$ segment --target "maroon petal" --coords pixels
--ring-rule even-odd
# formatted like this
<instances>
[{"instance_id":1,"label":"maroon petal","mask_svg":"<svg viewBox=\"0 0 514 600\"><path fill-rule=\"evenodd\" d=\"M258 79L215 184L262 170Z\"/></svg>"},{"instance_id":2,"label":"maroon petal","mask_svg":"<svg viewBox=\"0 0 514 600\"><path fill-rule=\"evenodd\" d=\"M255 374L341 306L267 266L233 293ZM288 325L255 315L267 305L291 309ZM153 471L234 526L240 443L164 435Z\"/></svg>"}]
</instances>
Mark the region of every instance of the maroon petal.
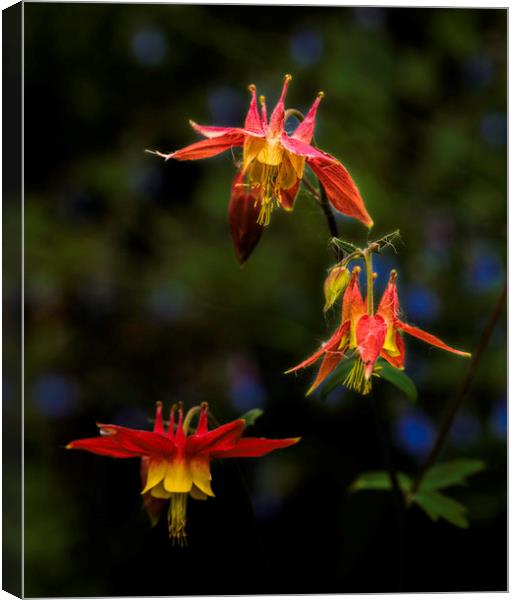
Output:
<instances>
[{"instance_id":1,"label":"maroon petal","mask_svg":"<svg viewBox=\"0 0 514 600\"><path fill-rule=\"evenodd\" d=\"M257 223L260 207L260 201L255 191L245 186L244 178L241 172L238 172L234 179L232 187L228 212L228 218L235 251L241 265L247 260L259 241L263 231L264 227Z\"/></svg>"}]
</instances>

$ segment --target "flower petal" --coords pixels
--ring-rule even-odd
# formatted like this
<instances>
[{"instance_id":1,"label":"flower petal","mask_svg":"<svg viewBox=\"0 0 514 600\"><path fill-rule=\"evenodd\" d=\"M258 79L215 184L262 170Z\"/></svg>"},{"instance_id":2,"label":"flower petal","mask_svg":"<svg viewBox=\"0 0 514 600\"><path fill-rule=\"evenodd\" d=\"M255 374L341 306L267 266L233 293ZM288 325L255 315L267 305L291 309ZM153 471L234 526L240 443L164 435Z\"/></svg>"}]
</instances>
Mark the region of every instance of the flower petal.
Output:
<instances>
[{"instance_id":1,"label":"flower petal","mask_svg":"<svg viewBox=\"0 0 514 600\"><path fill-rule=\"evenodd\" d=\"M328 159L337 163L336 159L324 152L314 147L308 143L300 139L287 135L287 133L283 133L281 139L282 146L291 153L297 156L309 159L315 159L326 160Z\"/></svg>"},{"instance_id":2,"label":"flower petal","mask_svg":"<svg viewBox=\"0 0 514 600\"><path fill-rule=\"evenodd\" d=\"M164 435L164 428L162 412L162 402L157 402L156 405L156 411L155 422L153 432L159 434Z\"/></svg>"},{"instance_id":3,"label":"flower petal","mask_svg":"<svg viewBox=\"0 0 514 600\"><path fill-rule=\"evenodd\" d=\"M171 495L171 492L166 491L164 487L164 481L161 481L161 482L151 489L151 491L147 494L145 496L151 495L153 498L165 500L170 499Z\"/></svg>"},{"instance_id":4,"label":"flower petal","mask_svg":"<svg viewBox=\"0 0 514 600\"><path fill-rule=\"evenodd\" d=\"M147 472L147 477L145 487L141 493L144 494L154 487L163 480L166 475L168 468L168 461L164 460L159 460L151 459L148 461Z\"/></svg>"},{"instance_id":5,"label":"flower petal","mask_svg":"<svg viewBox=\"0 0 514 600\"><path fill-rule=\"evenodd\" d=\"M301 438L301 437L280 439L277 440L264 438L254 438L249 437L240 439L236 445L230 448L220 449L211 454L211 458L253 457L258 457L263 456L277 449L284 448L296 444Z\"/></svg>"},{"instance_id":6,"label":"flower petal","mask_svg":"<svg viewBox=\"0 0 514 600\"><path fill-rule=\"evenodd\" d=\"M213 452L218 445L229 444L233 445L238 441L242 434L245 424L244 419L237 419L210 431L204 435L192 435L187 438L187 455L191 457L200 452Z\"/></svg>"},{"instance_id":7,"label":"flower petal","mask_svg":"<svg viewBox=\"0 0 514 600\"><path fill-rule=\"evenodd\" d=\"M167 502L163 499L155 496L152 493L148 492L143 495L143 506L150 520L151 527L154 527L158 522L166 506ZM141 475L141 482L144 486L147 479L148 466L149 459L145 457L141 459L141 467L140 471ZM162 482L158 485L162 486Z\"/></svg>"},{"instance_id":8,"label":"flower petal","mask_svg":"<svg viewBox=\"0 0 514 600\"><path fill-rule=\"evenodd\" d=\"M370 379L374 365L380 354L383 347L386 335L387 326L384 320L381 316L372 316L365 314L359 320L356 327L356 333L357 347L362 361L365 367L365 375L366 379Z\"/></svg>"},{"instance_id":9,"label":"flower petal","mask_svg":"<svg viewBox=\"0 0 514 600\"><path fill-rule=\"evenodd\" d=\"M135 452L139 455L151 455L167 457L171 456L175 452L176 444L166 437L157 433L141 430L132 429L114 425L97 424L102 434L114 440L123 448L130 452Z\"/></svg>"},{"instance_id":10,"label":"flower petal","mask_svg":"<svg viewBox=\"0 0 514 600\"><path fill-rule=\"evenodd\" d=\"M209 497L208 496L194 485L193 485L189 493L192 498L196 500L205 500Z\"/></svg>"},{"instance_id":11,"label":"flower petal","mask_svg":"<svg viewBox=\"0 0 514 600\"><path fill-rule=\"evenodd\" d=\"M338 347L343 336L347 332L349 327L349 323L344 323L343 325L339 326L335 332L329 340L322 344L321 348L308 358L301 363L285 372L287 374L309 366L317 361L324 354L329 351L335 351Z\"/></svg>"},{"instance_id":12,"label":"flower petal","mask_svg":"<svg viewBox=\"0 0 514 600\"><path fill-rule=\"evenodd\" d=\"M344 357L344 352L340 351L336 351L332 352L327 352L321 364L319 371L315 380L307 392L306 396L310 395L334 370Z\"/></svg>"},{"instance_id":13,"label":"flower petal","mask_svg":"<svg viewBox=\"0 0 514 600\"><path fill-rule=\"evenodd\" d=\"M319 179L325 190L329 201L336 210L348 216L355 218L363 223L369 228L373 226L373 221L367 211L362 198L357 187L353 181L350 175L343 165L328 155L326 157L318 158L307 158L307 163Z\"/></svg>"},{"instance_id":14,"label":"flower petal","mask_svg":"<svg viewBox=\"0 0 514 600\"><path fill-rule=\"evenodd\" d=\"M300 182L298 179L295 184L292 188L286 189L280 189L280 203L283 208L287 211L293 211L294 205L298 193Z\"/></svg>"},{"instance_id":15,"label":"flower petal","mask_svg":"<svg viewBox=\"0 0 514 600\"><path fill-rule=\"evenodd\" d=\"M392 270L390 276L389 281L380 301L376 314L380 315L389 323L393 323L397 318L399 310L399 305L396 281L397 275L395 270Z\"/></svg>"},{"instance_id":16,"label":"flower petal","mask_svg":"<svg viewBox=\"0 0 514 600\"><path fill-rule=\"evenodd\" d=\"M194 143L168 155L163 155L167 160L171 158L178 160L194 160L212 157L225 151L232 147L244 145L245 134L239 133L228 133L220 136Z\"/></svg>"},{"instance_id":17,"label":"flower petal","mask_svg":"<svg viewBox=\"0 0 514 600\"><path fill-rule=\"evenodd\" d=\"M205 494L209 496L214 496L211 486L211 477L209 459L207 456L197 456L190 459L190 467L194 485Z\"/></svg>"},{"instance_id":18,"label":"flower petal","mask_svg":"<svg viewBox=\"0 0 514 600\"><path fill-rule=\"evenodd\" d=\"M314 133L316 113L320 102L324 95L323 92L320 92L317 97L310 109L305 118L298 126L292 135L292 137L303 141L310 144Z\"/></svg>"},{"instance_id":19,"label":"flower petal","mask_svg":"<svg viewBox=\"0 0 514 600\"><path fill-rule=\"evenodd\" d=\"M416 327L411 326L398 320L396 322L397 327L412 336L422 340L429 344L430 344L444 350L466 357L471 357L471 353L458 350L451 347L446 344L441 340L433 335L426 332Z\"/></svg>"},{"instance_id":20,"label":"flower petal","mask_svg":"<svg viewBox=\"0 0 514 600\"><path fill-rule=\"evenodd\" d=\"M245 185L242 173L238 172L233 181L228 211L228 220L234 247L236 254L241 265L246 261L255 248L261 237L264 227L257 222L260 210L260 200L257 195L256 191Z\"/></svg>"},{"instance_id":21,"label":"flower petal","mask_svg":"<svg viewBox=\"0 0 514 600\"><path fill-rule=\"evenodd\" d=\"M191 120L189 122L192 128L198 133L209 139L218 138L225 135L235 135L239 134L245 136L260 137L264 136L264 133L260 133L243 128L233 127L207 126L199 124Z\"/></svg>"},{"instance_id":22,"label":"flower petal","mask_svg":"<svg viewBox=\"0 0 514 600\"><path fill-rule=\"evenodd\" d=\"M380 356L386 360L394 367L403 370L404 368L405 352L405 348L402 336L397 330L395 333L395 342L396 350L393 354L387 348L387 338L389 334L389 330L386 336L386 340L383 348L380 354Z\"/></svg>"},{"instance_id":23,"label":"flower petal","mask_svg":"<svg viewBox=\"0 0 514 600\"><path fill-rule=\"evenodd\" d=\"M280 135L284 128L284 117L285 113L284 108L284 102L288 87L289 83L292 79L291 75L285 75L284 82L282 92L279 100L272 113L270 117L268 129L272 137L276 137Z\"/></svg>"},{"instance_id":24,"label":"flower petal","mask_svg":"<svg viewBox=\"0 0 514 600\"><path fill-rule=\"evenodd\" d=\"M190 491L192 486L193 481L189 461L184 457L175 457L169 464L164 480L164 487L166 491L174 493L186 493Z\"/></svg>"},{"instance_id":25,"label":"flower petal","mask_svg":"<svg viewBox=\"0 0 514 600\"><path fill-rule=\"evenodd\" d=\"M98 436L91 438L86 438L72 441L65 447L68 449L73 449L84 450L95 454L117 458L130 458L143 456L143 453L134 449L128 450L116 440L111 437Z\"/></svg>"},{"instance_id":26,"label":"flower petal","mask_svg":"<svg viewBox=\"0 0 514 600\"><path fill-rule=\"evenodd\" d=\"M255 85L252 84L248 87L251 94L251 100L248 112L245 121L245 129L257 132L264 135L263 127L257 104L256 91Z\"/></svg>"}]
</instances>

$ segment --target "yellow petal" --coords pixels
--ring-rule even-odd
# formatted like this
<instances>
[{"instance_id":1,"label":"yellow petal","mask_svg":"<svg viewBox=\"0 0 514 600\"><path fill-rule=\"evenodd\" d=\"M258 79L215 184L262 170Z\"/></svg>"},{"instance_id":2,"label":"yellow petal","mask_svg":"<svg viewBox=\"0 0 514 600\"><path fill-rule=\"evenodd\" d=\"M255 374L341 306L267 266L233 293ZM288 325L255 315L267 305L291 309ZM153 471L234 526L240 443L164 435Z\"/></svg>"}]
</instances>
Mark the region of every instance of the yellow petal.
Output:
<instances>
[{"instance_id":1,"label":"yellow petal","mask_svg":"<svg viewBox=\"0 0 514 600\"><path fill-rule=\"evenodd\" d=\"M265 144L258 154L257 159L258 161L267 165L278 166L282 161L284 152L283 148L278 140L277 141L267 142Z\"/></svg>"},{"instance_id":2,"label":"yellow petal","mask_svg":"<svg viewBox=\"0 0 514 600\"><path fill-rule=\"evenodd\" d=\"M206 500L208 496L197 487L193 485L190 491L190 494L193 499L198 500Z\"/></svg>"},{"instance_id":3,"label":"yellow petal","mask_svg":"<svg viewBox=\"0 0 514 600\"><path fill-rule=\"evenodd\" d=\"M243 173L244 173L257 156L266 145L266 141L258 138L248 137L245 141L243 147Z\"/></svg>"},{"instance_id":4,"label":"yellow petal","mask_svg":"<svg viewBox=\"0 0 514 600\"><path fill-rule=\"evenodd\" d=\"M142 494L147 492L154 487L163 480L166 474L168 467L167 461L162 460L158 461L154 461L150 460L148 467L147 480L146 485L142 492Z\"/></svg>"},{"instance_id":5,"label":"yellow petal","mask_svg":"<svg viewBox=\"0 0 514 600\"><path fill-rule=\"evenodd\" d=\"M294 186L297 180L297 175L295 170L289 158L285 155L279 170L278 179L278 186L282 189L288 189Z\"/></svg>"},{"instance_id":6,"label":"yellow petal","mask_svg":"<svg viewBox=\"0 0 514 600\"><path fill-rule=\"evenodd\" d=\"M190 466L194 485L198 487L203 492L209 496L214 496L211 486L211 477L209 465L209 461L206 459L195 458L190 461Z\"/></svg>"},{"instance_id":7,"label":"yellow petal","mask_svg":"<svg viewBox=\"0 0 514 600\"><path fill-rule=\"evenodd\" d=\"M395 329L393 325L389 324L387 328L386 336L383 348L385 350L392 356L396 356L400 355L400 351L398 348L396 341Z\"/></svg>"},{"instance_id":8,"label":"yellow petal","mask_svg":"<svg viewBox=\"0 0 514 600\"><path fill-rule=\"evenodd\" d=\"M286 153L296 173L298 179L301 179L303 176L305 162L305 158L300 156L295 155L291 153Z\"/></svg>"},{"instance_id":9,"label":"yellow petal","mask_svg":"<svg viewBox=\"0 0 514 600\"><path fill-rule=\"evenodd\" d=\"M192 486L192 477L188 462L185 458L180 458L176 457L169 465L164 481L164 487L166 491L176 493L185 493L189 492Z\"/></svg>"},{"instance_id":10,"label":"yellow petal","mask_svg":"<svg viewBox=\"0 0 514 600\"><path fill-rule=\"evenodd\" d=\"M171 497L171 493L166 491L164 487L163 481L161 481L161 482L151 489L151 495L156 498L161 499L168 499Z\"/></svg>"}]
</instances>

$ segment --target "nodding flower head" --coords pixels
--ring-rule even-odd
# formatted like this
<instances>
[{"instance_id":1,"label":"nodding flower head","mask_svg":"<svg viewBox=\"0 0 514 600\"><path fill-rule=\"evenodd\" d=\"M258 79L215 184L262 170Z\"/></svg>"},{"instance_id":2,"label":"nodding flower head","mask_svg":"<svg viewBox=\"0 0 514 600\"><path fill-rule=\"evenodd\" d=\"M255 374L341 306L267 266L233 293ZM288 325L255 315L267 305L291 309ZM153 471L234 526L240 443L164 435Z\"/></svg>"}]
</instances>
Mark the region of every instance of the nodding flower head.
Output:
<instances>
[{"instance_id":1,"label":"nodding flower head","mask_svg":"<svg viewBox=\"0 0 514 600\"><path fill-rule=\"evenodd\" d=\"M261 95L258 102L256 85L250 84L250 105L243 127L205 126L189 121L194 130L206 139L171 153L151 152L167 160L194 160L212 157L232 148L241 147L243 152L241 173L246 183L259 200L255 218L258 225L265 226L269 225L273 209L279 206L288 211L292 211L306 164L318 178L325 189L328 200L335 210L360 221L368 227L372 226L373 222L364 205L361 195L347 170L336 158L312 146L317 111L324 94L320 92L305 117L291 134L285 132L285 120L289 117L285 107L285 99L292 76L286 74L280 97L268 120L265 98Z\"/></svg>"},{"instance_id":2,"label":"nodding flower head","mask_svg":"<svg viewBox=\"0 0 514 600\"><path fill-rule=\"evenodd\" d=\"M300 364L287 371L289 373L309 366L322 359L318 375L307 393L308 395L325 380L343 360L355 358L355 362L344 382L346 386L365 395L370 393L372 376L380 376L380 370L376 365L378 358L383 358L395 368L403 369L405 360L405 348L401 332L405 332L433 346L464 357L471 357L470 353L452 348L433 335L406 323L399 318L399 305L397 291L397 271L391 271L390 278L375 314L369 314L361 294L358 277L360 270L357 266L353 271L350 281L343 295L341 323L329 340L323 344L320 349Z\"/></svg>"},{"instance_id":3,"label":"nodding flower head","mask_svg":"<svg viewBox=\"0 0 514 600\"><path fill-rule=\"evenodd\" d=\"M208 404L204 403L189 410L185 417L181 403L172 406L167 429L163 420L162 403L157 402L154 431L132 429L119 426L98 424L101 436L72 441L66 448L85 450L92 453L117 458L141 458L142 491L145 507L153 524L157 523L164 504L169 503L168 516L168 529L170 538L181 546L186 544L186 511L188 498L203 500L213 496L210 467L212 460L236 457L257 457L297 443L300 438L273 439L242 437L245 421L239 418L209 431L208 426ZM191 425L196 419L196 426Z\"/></svg>"}]
</instances>

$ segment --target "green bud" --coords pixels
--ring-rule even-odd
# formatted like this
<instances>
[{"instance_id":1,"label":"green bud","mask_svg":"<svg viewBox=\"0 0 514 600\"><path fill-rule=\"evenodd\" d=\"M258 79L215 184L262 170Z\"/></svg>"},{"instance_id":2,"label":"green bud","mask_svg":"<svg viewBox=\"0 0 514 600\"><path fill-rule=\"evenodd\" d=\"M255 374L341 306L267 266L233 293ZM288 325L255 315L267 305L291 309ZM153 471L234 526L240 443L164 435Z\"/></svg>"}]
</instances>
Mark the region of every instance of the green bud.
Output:
<instances>
[{"instance_id":1,"label":"green bud","mask_svg":"<svg viewBox=\"0 0 514 600\"><path fill-rule=\"evenodd\" d=\"M346 288L350 280L350 273L347 268L336 265L330 271L324 283L324 289L325 301L324 312L326 312L329 308L333 306L336 301Z\"/></svg>"}]
</instances>

